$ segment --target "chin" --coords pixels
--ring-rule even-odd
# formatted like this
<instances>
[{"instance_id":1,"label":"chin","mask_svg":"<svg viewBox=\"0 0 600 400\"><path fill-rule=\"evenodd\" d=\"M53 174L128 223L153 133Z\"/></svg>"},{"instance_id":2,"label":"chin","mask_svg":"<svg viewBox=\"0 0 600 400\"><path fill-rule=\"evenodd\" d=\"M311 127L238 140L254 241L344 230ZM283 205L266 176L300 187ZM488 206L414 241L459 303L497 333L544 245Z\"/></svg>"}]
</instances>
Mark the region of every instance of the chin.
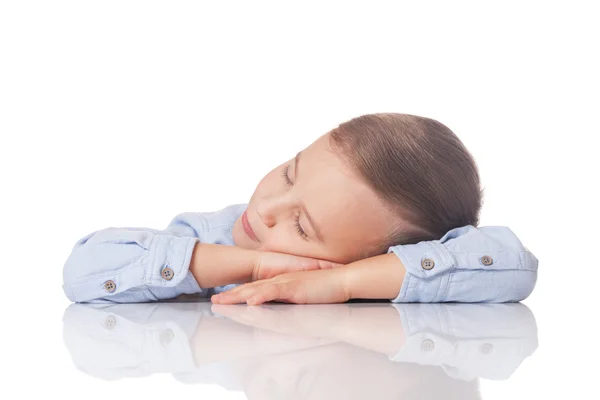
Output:
<instances>
[{"instance_id":1,"label":"chin","mask_svg":"<svg viewBox=\"0 0 600 400\"><path fill-rule=\"evenodd\" d=\"M232 238L235 246L243 247L240 238L241 216L234 224L232 231Z\"/></svg>"}]
</instances>

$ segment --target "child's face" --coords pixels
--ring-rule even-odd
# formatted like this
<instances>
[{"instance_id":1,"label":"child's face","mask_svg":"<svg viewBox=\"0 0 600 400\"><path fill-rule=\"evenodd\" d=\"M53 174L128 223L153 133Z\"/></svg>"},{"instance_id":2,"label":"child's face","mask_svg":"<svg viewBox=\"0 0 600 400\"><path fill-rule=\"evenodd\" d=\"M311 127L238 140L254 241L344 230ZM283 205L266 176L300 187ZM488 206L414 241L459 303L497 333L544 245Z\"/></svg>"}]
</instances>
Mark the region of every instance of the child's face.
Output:
<instances>
[{"instance_id":1,"label":"child's face","mask_svg":"<svg viewBox=\"0 0 600 400\"><path fill-rule=\"evenodd\" d=\"M322 136L301 152L297 169L293 158L275 168L261 180L251 198L246 212L249 223L258 241L245 234L241 216L235 223L232 234L236 245L245 248L286 253L328 260L340 263L348 263L363 258L362 251L377 243L386 234L391 222L398 220L385 209L373 190L356 175L348 166L344 165L329 145L329 133ZM308 220L307 211L315 224L321 232L322 240L318 238L315 229ZM300 226L306 235L301 235L295 225L298 217ZM290 185L283 175L287 170Z\"/></svg>"}]
</instances>

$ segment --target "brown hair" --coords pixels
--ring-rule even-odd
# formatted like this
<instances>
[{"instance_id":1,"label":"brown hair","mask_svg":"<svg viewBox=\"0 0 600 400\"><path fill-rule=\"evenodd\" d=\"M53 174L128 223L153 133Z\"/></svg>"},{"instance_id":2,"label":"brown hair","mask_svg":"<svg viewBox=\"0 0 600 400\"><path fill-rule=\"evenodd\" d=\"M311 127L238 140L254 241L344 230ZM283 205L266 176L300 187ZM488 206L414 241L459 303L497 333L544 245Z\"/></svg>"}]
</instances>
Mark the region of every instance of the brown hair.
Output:
<instances>
[{"instance_id":1,"label":"brown hair","mask_svg":"<svg viewBox=\"0 0 600 400\"><path fill-rule=\"evenodd\" d=\"M483 194L476 164L472 156L460 140L448 127L433 119L413 115L393 113L381 113L364 115L345 122L331 131L330 146L342 154L342 160L359 173L360 177L371 186L392 214L398 216L399 220L392 223L389 232L383 240L365 253L365 257L385 253L390 246L416 243L420 241L440 239L448 230L465 225L478 226Z\"/></svg>"}]
</instances>

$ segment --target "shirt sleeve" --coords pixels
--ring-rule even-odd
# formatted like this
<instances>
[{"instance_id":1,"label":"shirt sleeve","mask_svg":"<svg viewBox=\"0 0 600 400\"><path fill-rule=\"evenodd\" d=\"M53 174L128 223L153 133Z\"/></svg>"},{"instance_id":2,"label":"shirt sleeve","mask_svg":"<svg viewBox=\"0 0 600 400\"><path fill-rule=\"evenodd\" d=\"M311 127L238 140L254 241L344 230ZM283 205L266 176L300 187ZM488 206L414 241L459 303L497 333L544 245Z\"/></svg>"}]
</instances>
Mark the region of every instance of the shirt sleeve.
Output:
<instances>
[{"instance_id":1,"label":"shirt sleeve","mask_svg":"<svg viewBox=\"0 0 600 400\"><path fill-rule=\"evenodd\" d=\"M189 270L191 258L195 245L199 241L198 231L203 228L203 221L196 213L186 212L175 216L165 230L134 227L111 227L91 232L77 241L63 267L63 288L67 297L75 302L111 303L146 302L176 297L181 294L208 293L206 289L200 288Z\"/></svg>"},{"instance_id":2,"label":"shirt sleeve","mask_svg":"<svg viewBox=\"0 0 600 400\"><path fill-rule=\"evenodd\" d=\"M398 311L404 335L404 343L397 353L387 357L392 361L425 365L440 366L451 378L469 381L478 378L497 380L507 380L522 363L524 359L534 354L538 346L538 331L535 316L527 306L521 303L499 304L459 304L441 303L439 304L391 304Z\"/></svg>"},{"instance_id":3,"label":"shirt sleeve","mask_svg":"<svg viewBox=\"0 0 600 400\"><path fill-rule=\"evenodd\" d=\"M500 226L475 227L470 224L448 231L440 240L424 241L414 244L393 246L388 249L388 253L392 252L400 258L406 270L406 274L398 295L392 302L485 302L496 303L521 301L530 295L534 288L537 280L538 259L528 250L508 227Z\"/></svg>"}]
</instances>

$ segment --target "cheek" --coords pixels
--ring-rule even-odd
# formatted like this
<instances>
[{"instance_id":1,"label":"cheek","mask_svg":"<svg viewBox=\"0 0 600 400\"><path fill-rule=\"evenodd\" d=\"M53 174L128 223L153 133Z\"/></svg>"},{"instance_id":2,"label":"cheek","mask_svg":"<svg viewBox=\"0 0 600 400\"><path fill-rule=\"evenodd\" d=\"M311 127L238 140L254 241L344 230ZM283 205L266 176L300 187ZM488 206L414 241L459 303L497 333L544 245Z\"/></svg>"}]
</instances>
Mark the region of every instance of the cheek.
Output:
<instances>
[{"instance_id":1,"label":"cheek","mask_svg":"<svg viewBox=\"0 0 600 400\"><path fill-rule=\"evenodd\" d=\"M272 232L267 240L260 244L259 250L264 251L292 254L295 252L299 252L297 246L294 246L291 239L288 234L281 231L277 232Z\"/></svg>"},{"instance_id":2,"label":"cheek","mask_svg":"<svg viewBox=\"0 0 600 400\"><path fill-rule=\"evenodd\" d=\"M290 229L290 232L285 232L285 228L283 226L280 230L271 232L268 239L261 244L258 250L280 253L312 258L319 258L318 252L310 245L306 243L299 237L297 238L293 235L297 234Z\"/></svg>"},{"instance_id":3,"label":"cheek","mask_svg":"<svg viewBox=\"0 0 600 400\"><path fill-rule=\"evenodd\" d=\"M281 176L281 181L277 181L280 177L281 172L277 169L272 171L262 178L256 187L252 198L259 198L264 196L273 194L282 188L284 183Z\"/></svg>"},{"instance_id":4,"label":"cheek","mask_svg":"<svg viewBox=\"0 0 600 400\"><path fill-rule=\"evenodd\" d=\"M362 259L362 252L366 250L368 246L360 240L348 236L344 239L338 238L335 243L331 243L326 249L327 253L326 259L337 263L346 264Z\"/></svg>"}]
</instances>

